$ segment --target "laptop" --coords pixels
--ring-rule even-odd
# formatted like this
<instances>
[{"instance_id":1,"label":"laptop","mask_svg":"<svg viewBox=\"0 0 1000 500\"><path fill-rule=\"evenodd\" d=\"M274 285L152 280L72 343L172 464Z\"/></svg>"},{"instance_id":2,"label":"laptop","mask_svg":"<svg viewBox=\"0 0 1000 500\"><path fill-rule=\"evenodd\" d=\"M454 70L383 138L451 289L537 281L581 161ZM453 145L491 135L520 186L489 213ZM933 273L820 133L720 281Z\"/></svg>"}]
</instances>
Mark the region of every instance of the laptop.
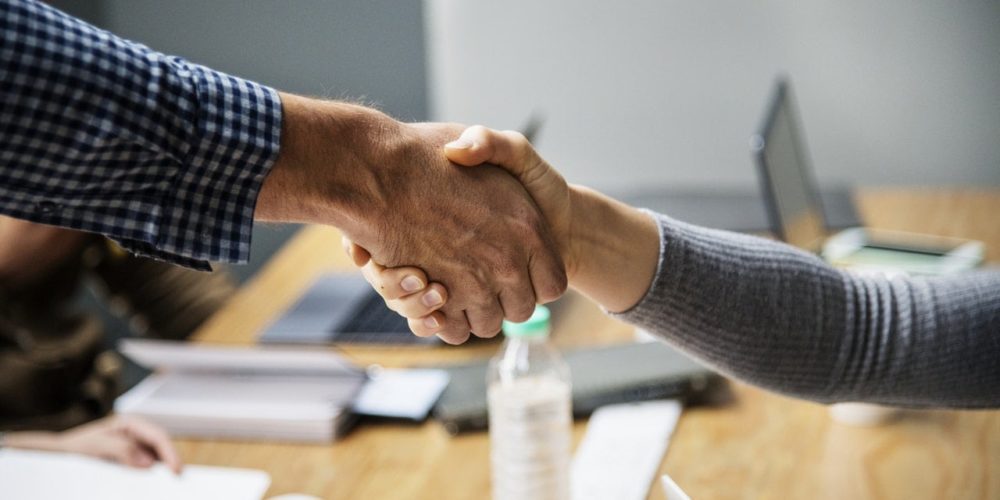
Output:
<instances>
[{"instance_id":1,"label":"laptop","mask_svg":"<svg viewBox=\"0 0 1000 500\"><path fill-rule=\"evenodd\" d=\"M334 343L371 344L437 345L440 341L435 337L419 337L411 333L405 318L388 308L382 298L358 272L348 273L332 273L319 276L296 303L263 332L258 341L263 344L314 344L318 345Z\"/></svg>"},{"instance_id":2,"label":"laptop","mask_svg":"<svg viewBox=\"0 0 1000 500\"><path fill-rule=\"evenodd\" d=\"M817 191L810 160L789 81L782 78L777 81L760 128L751 138L750 145L758 172L771 231L778 238L795 246L820 254L828 261L841 267L890 273L927 274L945 274L975 267L982 262L985 248L981 242L961 239L858 227L845 229L831 235L829 220Z\"/></svg>"}]
</instances>

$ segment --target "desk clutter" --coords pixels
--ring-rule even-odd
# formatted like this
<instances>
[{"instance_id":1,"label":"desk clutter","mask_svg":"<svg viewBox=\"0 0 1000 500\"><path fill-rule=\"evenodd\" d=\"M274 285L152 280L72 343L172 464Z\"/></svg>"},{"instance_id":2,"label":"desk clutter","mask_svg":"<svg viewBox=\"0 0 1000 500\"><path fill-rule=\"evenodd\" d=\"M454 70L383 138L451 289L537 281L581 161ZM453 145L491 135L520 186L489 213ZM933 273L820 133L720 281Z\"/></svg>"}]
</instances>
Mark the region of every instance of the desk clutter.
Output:
<instances>
[{"instance_id":1,"label":"desk clutter","mask_svg":"<svg viewBox=\"0 0 1000 500\"><path fill-rule=\"evenodd\" d=\"M325 443L338 439L363 415L420 422L432 414L451 435L487 429L486 360L427 369L383 369L377 366L361 367L331 349L265 346L235 347L163 341L127 340L119 345L124 355L157 371L120 397L114 407L119 414L141 416L162 425L175 437ZM707 400L725 387L725 379L662 343L626 344L573 350L564 355L573 377L572 400L574 417L585 417L603 405L671 398L694 404Z\"/></svg>"}]
</instances>

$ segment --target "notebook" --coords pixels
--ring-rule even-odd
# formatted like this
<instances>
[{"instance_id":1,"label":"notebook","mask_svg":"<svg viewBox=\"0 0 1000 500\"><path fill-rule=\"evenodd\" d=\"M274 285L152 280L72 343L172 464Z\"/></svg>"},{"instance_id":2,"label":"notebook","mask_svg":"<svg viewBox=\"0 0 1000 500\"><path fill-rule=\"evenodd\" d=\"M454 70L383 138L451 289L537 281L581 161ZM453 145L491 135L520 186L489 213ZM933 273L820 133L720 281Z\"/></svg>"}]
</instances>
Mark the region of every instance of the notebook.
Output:
<instances>
[{"instance_id":1,"label":"notebook","mask_svg":"<svg viewBox=\"0 0 1000 500\"><path fill-rule=\"evenodd\" d=\"M334 351L296 348L216 346L164 341L126 340L119 345L123 353L140 364L159 370L116 400L115 409L118 413L139 415L162 425L175 437L183 437L320 442L330 442L345 432L359 414L421 421L428 414L447 382L447 374L439 370L386 370L361 368Z\"/></svg>"}]
</instances>

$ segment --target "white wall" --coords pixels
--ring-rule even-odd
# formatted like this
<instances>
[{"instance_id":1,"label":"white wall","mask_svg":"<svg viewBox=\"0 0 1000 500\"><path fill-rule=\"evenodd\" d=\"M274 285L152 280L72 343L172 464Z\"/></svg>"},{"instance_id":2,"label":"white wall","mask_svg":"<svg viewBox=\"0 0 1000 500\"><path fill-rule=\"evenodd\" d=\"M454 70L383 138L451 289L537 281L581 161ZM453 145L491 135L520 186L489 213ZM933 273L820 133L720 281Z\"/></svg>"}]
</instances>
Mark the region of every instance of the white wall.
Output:
<instances>
[{"instance_id":1,"label":"white wall","mask_svg":"<svg viewBox=\"0 0 1000 500\"><path fill-rule=\"evenodd\" d=\"M536 108L549 117L540 137L540 150L572 180L614 190L646 186L756 185L746 140L759 121L774 76L780 72L791 75L819 181L858 184L1000 184L1000 2L905 0L860 1L686 0L599 1L595 0L424 0L432 118L517 129Z\"/></svg>"}]
</instances>

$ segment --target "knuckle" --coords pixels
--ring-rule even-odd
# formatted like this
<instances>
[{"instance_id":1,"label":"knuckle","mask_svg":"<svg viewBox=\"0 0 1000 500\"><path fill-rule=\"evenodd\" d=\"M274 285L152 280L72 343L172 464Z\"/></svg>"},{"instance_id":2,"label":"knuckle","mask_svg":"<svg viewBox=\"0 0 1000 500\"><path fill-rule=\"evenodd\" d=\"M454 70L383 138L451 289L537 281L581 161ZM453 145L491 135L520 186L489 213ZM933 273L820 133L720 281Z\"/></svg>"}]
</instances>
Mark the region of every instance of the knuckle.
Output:
<instances>
[{"instance_id":1,"label":"knuckle","mask_svg":"<svg viewBox=\"0 0 1000 500\"><path fill-rule=\"evenodd\" d=\"M488 136L489 129L483 125L479 124L469 126L466 132L470 134L475 135L481 138Z\"/></svg>"},{"instance_id":2,"label":"knuckle","mask_svg":"<svg viewBox=\"0 0 1000 500\"><path fill-rule=\"evenodd\" d=\"M515 130L506 130L502 133L508 141L513 145L518 148L522 148L530 144L530 143L523 133Z\"/></svg>"},{"instance_id":3,"label":"knuckle","mask_svg":"<svg viewBox=\"0 0 1000 500\"><path fill-rule=\"evenodd\" d=\"M534 312L534 303L520 302L510 308L507 312L508 319L514 322L523 322L528 320Z\"/></svg>"},{"instance_id":4,"label":"knuckle","mask_svg":"<svg viewBox=\"0 0 1000 500\"><path fill-rule=\"evenodd\" d=\"M508 253L499 256L493 263L493 272L501 281L512 281L516 280L522 276L527 265L521 262L521 260Z\"/></svg>"},{"instance_id":5,"label":"knuckle","mask_svg":"<svg viewBox=\"0 0 1000 500\"><path fill-rule=\"evenodd\" d=\"M545 303L553 301L557 299L563 295L568 287L568 281L564 271L560 270L557 272L553 272L552 276L544 282L537 285L536 295L540 303Z\"/></svg>"}]
</instances>

